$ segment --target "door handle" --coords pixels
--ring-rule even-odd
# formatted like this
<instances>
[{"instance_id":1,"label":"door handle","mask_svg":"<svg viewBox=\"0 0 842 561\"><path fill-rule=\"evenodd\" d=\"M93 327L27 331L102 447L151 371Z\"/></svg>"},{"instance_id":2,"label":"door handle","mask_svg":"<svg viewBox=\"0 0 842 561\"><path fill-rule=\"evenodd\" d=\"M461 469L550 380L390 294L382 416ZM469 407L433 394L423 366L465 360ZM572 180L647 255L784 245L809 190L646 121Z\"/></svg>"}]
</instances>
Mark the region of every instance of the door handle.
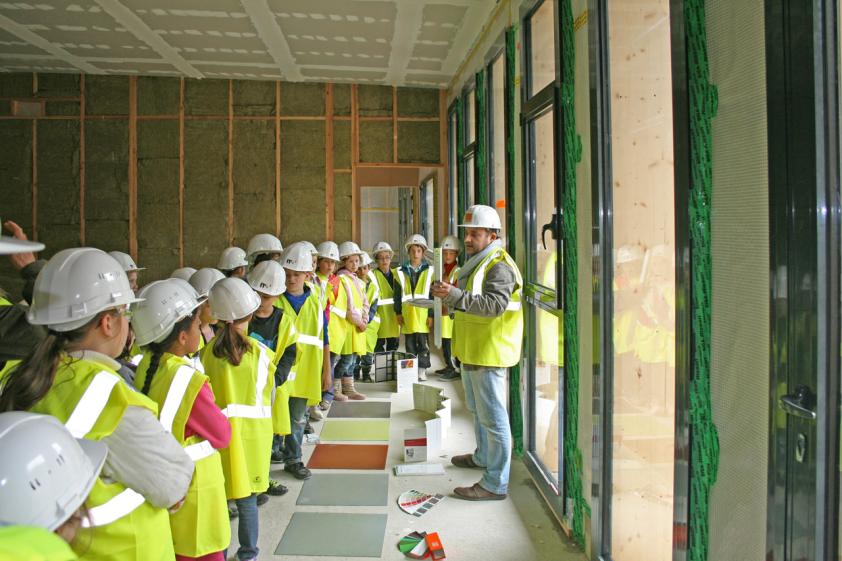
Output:
<instances>
[{"instance_id":1,"label":"door handle","mask_svg":"<svg viewBox=\"0 0 842 561\"><path fill-rule=\"evenodd\" d=\"M794 393L781 396L779 402L783 410L788 414L810 420L816 420L816 413L813 408L815 404L815 396L809 387L805 385L798 385Z\"/></svg>"},{"instance_id":2,"label":"door handle","mask_svg":"<svg viewBox=\"0 0 842 561\"><path fill-rule=\"evenodd\" d=\"M545 235L548 230L551 234L553 239L558 239L559 236L558 225L561 220L557 212L554 212L549 222L543 225L541 233L541 238L542 244L544 249L547 250L547 245L545 239Z\"/></svg>"}]
</instances>

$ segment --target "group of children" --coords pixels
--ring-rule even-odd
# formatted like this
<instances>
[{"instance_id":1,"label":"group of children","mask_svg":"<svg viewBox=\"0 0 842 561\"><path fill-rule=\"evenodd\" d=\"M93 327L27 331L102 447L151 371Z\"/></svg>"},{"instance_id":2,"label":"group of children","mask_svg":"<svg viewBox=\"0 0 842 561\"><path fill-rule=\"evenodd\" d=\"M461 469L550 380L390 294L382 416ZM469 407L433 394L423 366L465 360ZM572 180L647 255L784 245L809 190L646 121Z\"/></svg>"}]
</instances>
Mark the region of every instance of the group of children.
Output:
<instances>
[{"instance_id":1,"label":"group of children","mask_svg":"<svg viewBox=\"0 0 842 561\"><path fill-rule=\"evenodd\" d=\"M354 379L370 379L373 352L396 350L403 331L407 351L419 357L421 380L430 364L427 339L432 312L412 301L429 298L434 272L424 258L428 249L425 238L414 234L405 244L410 261L392 269L393 250L385 241L374 245L374 261L353 242L296 243L284 249L277 237L262 233L251 240L246 251L235 247L224 249L217 268L178 268L169 279L154 281L138 289L139 268L129 255L90 248L65 249L41 265L26 313L28 324L47 328L42 337L19 360L0 361L0 446L21 441L23 433L41 431L53 445L52 462L78 461L78 486L68 496L55 481L46 485L22 467L20 480L0 485L0 525L41 526L67 540L77 554L90 559L223 559L230 542L230 516L238 516L239 560L255 559L258 554L258 505L288 489L269 477L270 463L284 463L284 471L301 480L311 477L302 460L302 444L308 418L320 419L332 400L365 400ZM460 240L449 235L444 241L444 278L455 283ZM446 363L441 379L459 377L450 355L450 321L445 317L442 328ZM45 452L37 446L6 460L26 467ZM5 238L8 253L34 251L25 243ZM44 508L17 508L15 498ZM31 497L14 487L32 487ZM64 424L65 436L51 417ZM107 444L107 457L97 445Z\"/></svg>"}]
</instances>

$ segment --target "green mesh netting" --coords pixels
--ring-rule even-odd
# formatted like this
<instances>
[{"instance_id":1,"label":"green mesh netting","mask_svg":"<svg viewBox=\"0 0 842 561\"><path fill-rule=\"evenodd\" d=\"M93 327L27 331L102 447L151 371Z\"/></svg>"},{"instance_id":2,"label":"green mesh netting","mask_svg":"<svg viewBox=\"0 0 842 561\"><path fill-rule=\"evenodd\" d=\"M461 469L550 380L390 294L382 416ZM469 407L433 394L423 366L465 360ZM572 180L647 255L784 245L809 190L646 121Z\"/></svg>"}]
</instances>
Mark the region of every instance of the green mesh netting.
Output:
<instances>
[{"instance_id":1,"label":"green mesh netting","mask_svg":"<svg viewBox=\"0 0 842 561\"><path fill-rule=\"evenodd\" d=\"M512 211L515 197L515 118L515 85L516 25L506 29L505 40L505 111L506 127L505 131L496 131L496 134L506 134L505 142L506 160L506 191L507 210L506 214L507 222L508 252L515 258L516 237L515 215ZM516 457L523 457L523 418L521 400L521 374L519 364L510 369L510 385L509 389L510 413L510 419L513 442L513 452Z\"/></svg>"},{"instance_id":2,"label":"green mesh netting","mask_svg":"<svg viewBox=\"0 0 842 561\"><path fill-rule=\"evenodd\" d=\"M563 453L564 457L564 479L565 497L572 500L573 510L569 513L574 541L583 547L585 542L584 513L590 514L590 508L583 496L582 481L583 458L578 443L579 393L578 275L577 226L576 212L577 198L576 165L581 161L582 149L581 137L576 133L574 94L575 90L575 55L574 20L572 10L572 0L564 0L558 3L561 11L561 92L560 109L562 113L563 187L564 274L565 278L564 295L565 308L564 312L565 362L565 408Z\"/></svg>"},{"instance_id":3,"label":"green mesh netting","mask_svg":"<svg viewBox=\"0 0 842 561\"><path fill-rule=\"evenodd\" d=\"M684 0L689 82L691 166L690 231L692 250L692 306L693 364L690 386L690 435L691 439L690 480L689 561L707 561L709 549L709 513L710 493L717 476L719 453L718 434L712 418L710 384L711 296L711 235L710 210L712 187L712 141L711 122L717 111L717 90L709 81L704 0Z\"/></svg>"},{"instance_id":4,"label":"green mesh netting","mask_svg":"<svg viewBox=\"0 0 842 561\"><path fill-rule=\"evenodd\" d=\"M486 73L483 69L475 74L475 88L476 102L475 107L476 139L475 162L475 198L476 204L488 205L488 184L487 179L488 175L487 164L487 114Z\"/></svg>"}]
</instances>

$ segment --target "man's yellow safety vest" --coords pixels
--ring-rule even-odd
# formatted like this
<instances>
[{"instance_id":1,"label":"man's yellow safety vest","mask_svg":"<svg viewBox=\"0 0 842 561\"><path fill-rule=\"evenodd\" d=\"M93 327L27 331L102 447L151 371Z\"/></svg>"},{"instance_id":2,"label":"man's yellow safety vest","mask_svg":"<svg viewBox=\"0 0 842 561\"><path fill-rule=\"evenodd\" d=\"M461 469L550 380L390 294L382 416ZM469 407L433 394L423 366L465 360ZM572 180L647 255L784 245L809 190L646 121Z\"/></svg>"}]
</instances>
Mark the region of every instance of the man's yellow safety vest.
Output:
<instances>
[{"instance_id":1,"label":"man's yellow safety vest","mask_svg":"<svg viewBox=\"0 0 842 561\"><path fill-rule=\"evenodd\" d=\"M486 271L502 261L515 272L516 284L506 309L502 315L493 318L477 316L456 310L454 316L453 343L454 355L464 363L470 365L496 367L509 367L518 363L521 357L521 349L523 337L522 289L523 281L516 264L504 249L497 248L478 264L467 279L462 289L474 295L482 295Z\"/></svg>"}]
</instances>

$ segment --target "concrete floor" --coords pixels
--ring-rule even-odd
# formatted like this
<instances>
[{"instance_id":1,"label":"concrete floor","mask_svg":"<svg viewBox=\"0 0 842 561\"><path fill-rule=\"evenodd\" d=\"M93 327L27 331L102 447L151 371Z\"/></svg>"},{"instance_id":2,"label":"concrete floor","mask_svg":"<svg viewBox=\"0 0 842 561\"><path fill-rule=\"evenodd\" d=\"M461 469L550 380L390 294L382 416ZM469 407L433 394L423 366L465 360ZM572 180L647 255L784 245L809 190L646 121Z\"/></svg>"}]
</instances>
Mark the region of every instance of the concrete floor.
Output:
<instances>
[{"instance_id":1,"label":"concrete floor","mask_svg":"<svg viewBox=\"0 0 842 561\"><path fill-rule=\"evenodd\" d=\"M445 465L445 475L433 476L395 477L390 467L403 462L402 437L405 428L414 427L429 418L428 414L412 410L412 392L397 394L390 392L390 384L360 384L358 389L374 400L392 400L392 409L387 470L389 474L389 502L387 507L324 507L295 505L302 483L283 472L280 465L273 465L272 476L289 487L289 493L282 497L272 497L268 503L260 508L259 560L284 559L291 561L323 560L327 557L291 556L275 556L274 552L294 512L388 513L388 518L381 560L399 560L408 559L396 548L400 538L415 530L439 533L448 559L467 561L585 561L585 557L561 531L555 519L532 482L522 461L513 459L508 500L476 503L452 498L452 488L459 486L468 486L479 480L480 471L456 468L449 463L450 456L472 451L475 446L472 419L463 404L463 390L460 382L439 382L437 376L431 375L427 383L445 388L445 394L453 400L452 426L444 443L439 462ZM396 503L399 494L410 489L443 494L446 498L419 519L400 510ZM229 551L229 559L233 557L237 546L237 524L235 519L232 525L232 545ZM314 449L314 445L304 445L305 464ZM341 557L350 560L369 561L373 558ZM316 434L320 432L323 422L313 423ZM434 357L433 370L439 367ZM323 470L338 473L343 470Z\"/></svg>"}]
</instances>

